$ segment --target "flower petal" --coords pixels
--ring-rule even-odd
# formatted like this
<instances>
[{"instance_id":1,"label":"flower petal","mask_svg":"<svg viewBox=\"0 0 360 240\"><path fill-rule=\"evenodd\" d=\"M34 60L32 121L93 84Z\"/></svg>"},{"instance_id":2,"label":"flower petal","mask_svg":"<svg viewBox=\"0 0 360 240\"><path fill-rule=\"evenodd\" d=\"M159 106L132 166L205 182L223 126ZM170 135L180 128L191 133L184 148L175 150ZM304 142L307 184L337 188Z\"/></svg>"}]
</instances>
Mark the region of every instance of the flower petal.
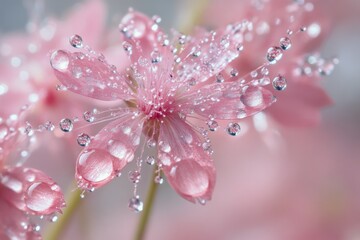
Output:
<instances>
[{"instance_id":1,"label":"flower petal","mask_svg":"<svg viewBox=\"0 0 360 240\"><path fill-rule=\"evenodd\" d=\"M163 171L167 178L170 185L174 188L176 192L184 198L192 202L210 200L211 198L215 182L216 175L214 166L212 160L202 147L202 142L200 138L191 127L177 116L169 116L161 126L159 138L159 160L163 166Z\"/></svg>"},{"instance_id":2,"label":"flower petal","mask_svg":"<svg viewBox=\"0 0 360 240\"><path fill-rule=\"evenodd\" d=\"M130 56L131 62L135 65L131 66L140 74L144 75L144 71L150 70L150 63L156 62L158 66L164 69L170 69L174 61L174 57L170 49L167 35L160 28L156 19L151 19L142 13L130 10L128 14L124 16L119 26L120 30L123 34L124 44L123 42L124 50L125 48Z\"/></svg>"},{"instance_id":3,"label":"flower petal","mask_svg":"<svg viewBox=\"0 0 360 240\"><path fill-rule=\"evenodd\" d=\"M36 215L48 215L57 212L61 212L61 208L65 206L64 198L59 186L50 178L39 170L28 168L17 167L3 171L1 183L4 194L4 198L11 204L23 211L29 213Z\"/></svg>"},{"instance_id":4,"label":"flower petal","mask_svg":"<svg viewBox=\"0 0 360 240\"><path fill-rule=\"evenodd\" d=\"M1 196L0 201L0 239L5 240L17 239L22 240L40 240L41 238L38 232L33 231L32 228L29 217L23 212L16 208L6 201ZM4 194L0 190L0 195Z\"/></svg>"},{"instance_id":5,"label":"flower petal","mask_svg":"<svg viewBox=\"0 0 360 240\"><path fill-rule=\"evenodd\" d=\"M243 41L243 35L246 30L247 32L247 27L246 23L240 24L239 22L220 29L216 32L208 32L202 31L202 36L195 37L191 39L179 56L181 61L177 70L177 75L180 79L180 81L185 81L190 79L194 79L198 82L202 82L207 80L211 77L225 69L226 66L232 61L239 56L239 52L238 48Z\"/></svg>"},{"instance_id":6,"label":"flower petal","mask_svg":"<svg viewBox=\"0 0 360 240\"><path fill-rule=\"evenodd\" d=\"M316 83L312 82L297 81L292 83L283 94L279 94L278 98L280 104L275 104L269 111L272 117L281 123L288 126L311 126L315 125L319 123L321 118L321 109L332 104L332 101L325 91L318 85Z\"/></svg>"},{"instance_id":7,"label":"flower petal","mask_svg":"<svg viewBox=\"0 0 360 240\"><path fill-rule=\"evenodd\" d=\"M125 113L118 119L112 122L102 129L94 138L91 142L80 154L77 160L76 169L76 178L80 188L91 190L91 189L101 187L117 176L126 164L134 159L135 151L140 142L142 124L139 120L133 119L133 113Z\"/></svg>"},{"instance_id":8,"label":"flower petal","mask_svg":"<svg viewBox=\"0 0 360 240\"><path fill-rule=\"evenodd\" d=\"M106 101L110 101L122 99L127 99L132 94L129 89L126 78L118 74L115 67L108 64L102 56L95 56L95 54L86 54L79 52L72 53L64 50L58 50L52 53L50 61L56 76L64 85L67 89L74 92L88 97Z\"/></svg>"},{"instance_id":9,"label":"flower petal","mask_svg":"<svg viewBox=\"0 0 360 240\"><path fill-rule=\"evenodd\" d=\"M201 88L196 91L193 91L188 94L184 94L179 101L181 103L182 109L186 114L194 111L198 114L206 118L207 118L211 115L217 119L231 120L232 119L241 119L255 114L265 109L275 102L275 98L271 92L262 87L249 85L242 86L237 82L227 82L225 83L208 85Z\"/></svg>"}]
</instances>

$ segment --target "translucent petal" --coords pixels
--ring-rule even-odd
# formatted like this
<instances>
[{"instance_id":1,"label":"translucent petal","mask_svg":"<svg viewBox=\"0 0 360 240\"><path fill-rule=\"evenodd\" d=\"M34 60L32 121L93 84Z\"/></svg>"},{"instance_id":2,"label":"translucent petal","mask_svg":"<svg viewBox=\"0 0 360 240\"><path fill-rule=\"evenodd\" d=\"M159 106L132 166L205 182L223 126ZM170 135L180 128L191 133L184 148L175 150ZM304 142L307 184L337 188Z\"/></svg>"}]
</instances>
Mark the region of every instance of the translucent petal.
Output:
<instances>
[{"instance_id":1,"label":"translucent petal","mask_svg":"<svg viewBox=\"0 0 360 240\"><path fill-rule=\"evenodd\" d=\"M215 182L216 174L212 159L204 150L201 146L202 141L195 131L186 123L177 116L170 116L162 125L160 129L159 142L159 159L163 166L163 171L165 174L169 183L179 195L188 200L194 202L197 200L202 201L210 200L211 198Z\"/></svg>"},{"instance_id":2,"label":"translucent petal","mask_svg":"<svg viewBox=\"0 0 360 240\"><path fill-rule=\"evenodd\" d=\"M56 76L67 89L73 92L89 97L101 100L108 101L128 99L132 93L130 92L126 78L119 75L115 70L115 68L110 65L101 57L97 57L90 54L86 54L79 52L72 53L67 51L58 50L52 53L50 61Z\"/></svg>"},{"instance_id":3,"label":"translucent petal","mask_svg":"<svg viewBox=\"0 0 360 240\"><path fill-rule=\"evenodd\" d=\"M79 187L85 189L89 189L97 188L102 186L117 176L126 164L134 159L135 152L140 140L142 125L138 120L132 118L133 114L131 113L126 113L118 119L110 123L98 133L88 146L81 152L77 160L76 169L76 177Z\"/></svg>"}]
</instances>

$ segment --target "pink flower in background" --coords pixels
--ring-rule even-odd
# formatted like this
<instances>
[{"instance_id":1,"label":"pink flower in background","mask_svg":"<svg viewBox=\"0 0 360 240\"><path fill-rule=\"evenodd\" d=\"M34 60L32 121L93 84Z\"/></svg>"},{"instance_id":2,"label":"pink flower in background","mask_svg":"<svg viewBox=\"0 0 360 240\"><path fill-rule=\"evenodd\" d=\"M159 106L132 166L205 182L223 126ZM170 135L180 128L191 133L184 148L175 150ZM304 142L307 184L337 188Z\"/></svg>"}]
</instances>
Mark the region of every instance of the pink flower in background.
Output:
<instances>
[{"instance_id":1,"label":"pink flower in background","mask_svg":"<svg viewBox=\"0 0 360 240\"><path fill-rule=\"evenodd\" d=\"M105 8L102 1L90 0L74 9L70 12L64 20L59 20L51 18L47 19L44 23L36 23L32 22L32 29L27 33L12 33L7 35L3 35L0 41L0 101L9 103L1 106L1 112L8 115L25 104L30 103L36 105L32 109L35 113L29 115L30 119L37 124L41 123L47 120L59 120L61 112L69 112L74 115L78 114L81 107L81 99L65 94L59 94L56 90L57 81L49 64L48 56L50 51L56 47L63 46L69 46L69 35L74 34L74 29L79 34L86 34L88 43L102 49L100 38L104 31L105 21Z\"/></svg>"},{"instance_id":2,"label":"pink flower in background","mask_svg":"<svg viewBox=\"0 0 360 240\"><path fill-rule=\"evenodd\" d=\"M326 93L319 85L320 75L326 75L331 73L334 63L320 58L316 53L330 31L331 20L328 13L328 1L314 1L314 3L306 1L278 0L256 1L240 1L234 0L220 1L214 0L206 13L204 21L213 27L222 26L232 21L247 19L251 21L254 35L245 37L245 43L246 49L242 52L242 56L233 62L233 66L239 69L240 75L247 73L263 62L265 55L270 44L279 45L279 40L288 37L289 30L295 32L302 27L306 27L307 31L295 37L284 57L287 61L282 60L273 66L269 75L272 80L278 74L285 76L288 82L287 90L277 95L279 102L266 112L282 124L293 126L305 126L317 124L320 120L320 112L322 108L329 106L332 102Z\"/></svg>"},{"instance_id":3,"label":"pink flower in background","mask_svg":"<svg viewBox=\"0 0 360 240\"><path fill-rule=\"evenodd\" d=\"M119 27L124 36L123 47L130 57L132 63L125 73L118 73L116 66L108 64L103 55L90 51L70 52L62 50L55 51L51 57L51 63L59 80L71 91L89 97L106 101L123 100L127 104L111 110L105 120L113 120L92 139L87 135L85 148L78 157L76 169L76 177L80 188L91 190L101 187L118 175L128 162L136 159L138 168L130 173L130 179L137 185L141 176L141 166L144 161L150 164L157 164L159 176L156 177L159 183L160 171L164 172L171 186L184 198L194 203L196 199L202 203L211 198L215 180L215 169L210 156L212 152L208 131L203 127L197 126L191 119L201 119L203 124L211 131L218 129L217 119L230 120L241 119L261 111L271 105L275 100L271 92L250 79L226 82L225 79L238 77L237 70L233 69L230 73L226 72L226 68L230 62L239 56L239 47L248 28L248 23L238 23L224 27L215 32L199 31L196 38L176 33L176 38L173 43L181 46L179 50L170 44L170 40L159 28L160 17L150 19L139 13L130 11L123 19ZM241 127L236 123L229 123L226 129L230 136L238 135ZM158 160L144 154L146 148L153 148L158 145ZM75 48L82 49L80 36L72 38ZM70 119L64 122L64 132L73 129ZM135 196L132 203L140 205L139 199ZM135 158L135 151L140 148L140 156ZM222 80L213 81L211 77L215 75ZM140 141L142 133L146 140ZM94 114L92 122L98 117Z\"/></svg>"},{"instance_id":4,"label":"pink flower in background","mask_svg":"<svg viewBox=\"0 0 360 240\"><path fill-rule=\"evenodd\" d=\"M44 173L36 169L23 167L21 158L28 154L27 150L22 150L23 145L30 139L20 132L18 116L12 114L8 119L0 118L0 209L1 213L0 218L0 238L5 240L10 239L41 239L39 232L39 226L33 224L30 219L29 215L48 216L52 218L54 213L61 212L61 208L65 206L64 199L59 186L50 178ZM11 159L16 157L16 163L13 167Z\"/></svg>"}]
</instances>

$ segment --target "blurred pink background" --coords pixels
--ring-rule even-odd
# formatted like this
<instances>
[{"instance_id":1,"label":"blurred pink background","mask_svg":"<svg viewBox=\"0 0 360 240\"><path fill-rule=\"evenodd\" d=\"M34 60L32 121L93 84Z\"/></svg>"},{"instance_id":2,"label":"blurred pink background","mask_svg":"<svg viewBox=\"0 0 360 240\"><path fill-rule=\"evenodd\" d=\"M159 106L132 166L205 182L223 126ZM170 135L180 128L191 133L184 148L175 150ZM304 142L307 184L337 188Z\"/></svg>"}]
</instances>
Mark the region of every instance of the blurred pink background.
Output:
<instances>
[{"instance_id":1,"label":"blurred pink background","mask_svg":"<svg viewBox=\"0 0 360 240\"><path fill-rule=\"evenodd\" d=\"M318 0L319 4L327 4L329 17L334 20L331 33L319 50L327 57L337 56L340 60L333 74L322 81L322 85L335 103L322 111L322 121L320 125L307 128L295 128L285 127L262 114L257 118L267 118L267 127L254 126L252 118L242 122L243 133L239 137L231 138L220 132L212 136L215 162L217 169L217 183L212 200L206 206L194 205L183 200L166 184L161 185L146 239L235 240L360 240L360 98L360 88L358 60L360 55L360 1L354 0L333 1ZM122 176L105 187L86 195L81 207L72 220L70 226L63 235L63 239L95 240L102 239L131 239L139 216L127 209L128 200L131 195L132 184ZM162 27L167 30L181 26L183 19L191 8L196 6L195 1L170 1L164 0L150 1L146 0L122 1L109 0L105 2L109 11L106 17L108 27L114 29L129 7L133 7L150 15L156 14L162 17ZM51 146L39 146L27 164L45 171L56 180L65 191L71 183L76 155L66 151L66 144L55 151ZM0 10L0 33L2 37L11 32L24 30L28 17L26 6L35 1L7 1ZM44 1L44 14L39 17L54 16L61 18L77 1L52 1ZM145 196L148 181L142 181L140 191ZM69 37L78 31L67 27ZM219 15L227 14L219 11Z\"/></svg>"}]
</instances>

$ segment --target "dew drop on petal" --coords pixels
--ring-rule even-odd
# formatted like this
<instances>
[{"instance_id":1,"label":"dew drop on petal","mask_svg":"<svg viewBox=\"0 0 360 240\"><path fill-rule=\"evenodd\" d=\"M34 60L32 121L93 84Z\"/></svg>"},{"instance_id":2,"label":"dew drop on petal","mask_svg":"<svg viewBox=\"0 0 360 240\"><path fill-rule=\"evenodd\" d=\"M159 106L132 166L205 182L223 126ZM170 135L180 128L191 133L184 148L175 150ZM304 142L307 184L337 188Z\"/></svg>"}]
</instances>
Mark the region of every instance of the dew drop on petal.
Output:
<instances>
[{"instance_id":1,"label":"dew drop on petal","mask_svg":"<svg viewBox=\"0 0 360 240\"><path fill-rule=\"evenodd\" d=\"M222 74L220 73L216 75L216 82L220 83L224 82L224 78Z\"/></svg>"},{"instance_id":2,"label":"dew drop on petal","mask_svg":"<svg viewBox=\"0 0 360 240\"><path fill-rule=\"evenodd\" d=\"M57 198L58 200L60 192L53 191L49 185L45 183L40 182L36 182L31 185L28 189L25 196L25 203L27 207L28 208L35 212L47 214L56 210Z\"/></svg>"},{"instance_id":3,"label":"dew drop on petal","mask_svg":"<svg viewBox=\"0 0 360 240\"><path fill-rule=\"evenodd\" d=\"M281 48L276 46L274 47L272 47L268 49L267 54L267 60L270 62L268 63L274 64L282 58L283 52Z\"/></svg>"},{"instance_id":4,"label":"dew drop on petal","mask_svg":"<svg viewBox=\"0 0 360 240\"><path fill-rule=\"evenodd\" d=\"M67 53L65 51L61 50L57 50L52 53L50 59L50 63L53 69L57 70L62 72L67 71L69 64L69 57Z\"/></svg>"},{"instance_id":5,"label":"dew drop on petal","mask_svg":"<svg viewBox=\"0 0 360 240\"><path fill-rule=\"evenodd\" d=\"M65 132L69 132L72 131L73 127L73 123L71 119L65 118L66 119L62 119L59 124L61 130Z\"/></svg>"},{"instance_id":6,"label":"dew drop on petal","mask_svg":"<svg viewBox=\"0 0 360 240\"><path fill-rule=\"evenodd\" d=\"M287 37L283 37L285 38L281 38L280 41L280 46L283 50L287 50L291 48L292 44L291 39Z\"/></svg>"},{"instance_id":7,"label":"dew drop on petal","mask_svg":"<svg viewBox=\"0 0 360 240\"><path fill-rule=\"evenodd\" d=\"M78 176L81 176L82 180L90 181L90 184L105 182L109 180L114 176L113 161L116 161L117 159L107 152L102 150L97 149L83 152L79 155L77 167L76 171Z\"/></svg>"},{"instance_id":8,"label":"dew drop on petal","mask_svg":"<svg viewBox=\"0 0 360 240\"><path fill-rule=\"evenodd\" d=\"M148 139L147 144L147 145L149 148L153 148L156 147L156 141L153 139Z\"/></svg>"},{"instance_id":9,"label":"dew drop on petal","mask_svg":"<svg viewBox=\"0 0 360 240\"><path fill-rule=\"evenodd\" d=\"M74 35L69 38L69 42L71 45L72 46L76 48L82 48L83 46L83 42L82 37L76 34Z\"/></svg>"},{"instance_id":10,"label":"dew drop on petal","mask_svg":"<svg viewBox=\"0 0 360 240\"><path fill-rule=\"evenodd\" d=\"M230 72L230 74L233 78L234 77L238 76L238 71L236 69L232 69Z\"/></svg>"},{"instance_id":11,"label":"dew drop on petal","mask_svg":"<svg viewBox=\"0 0 360 240\"><path fill-rule=\"evenodd\" d=\"M255 87L248 87L244 92L242 96L241 95L241 100L244 104L245 105L249 107L260 107L264 102L263 96L261 91L259 88Z\"/></svg>"},{"instance_id":12,"label":"dew drop on petal","mask_svg":"<svg viewBox=\"0 0 360 240\"><path fill-rule=\"evenodd\" d=\"M83 146L88 146L90 144L91 140L90 136L89 135L85 133L82 133L78 135L77 140L77 141L79 145L85 147Z\"/></svg>"},{"instance_id":13,"label":"dew drop on petal","mask_svg":"<svg viewBox=\"0 0 360 240\"><path fill-rule=\"evenodd\" d=\"M276 90L281 91L285 90L287 86L287 82L285 78L286 77L284 77L280 75L279 75L275 77L272 82L273 88Z\"/></svg>"},{"instance_id":14,"label":"dew drop on petal","mask_svg":"<svg viewBox=\"0 0 360 240\"><path fill-rule=\"evenodd\" d=\"M211 120L207 122L207 124L209 128L210 131L215 131L217 130L219 125L218 124L215 120Z\"/></svg>"},{"instance_id":15,"label":"dew drop on petal","mask_svg":"<svg viewBox=\"0 0 360 240\"><path fill-rule=\"evenodd\" d=\"M141 212L143 209L143 203L140 199L139 196L134 196L136 197L132 197L129 201L129 204L128 205L131 210L135 212Z\"/></svg>"},{"instance_id":16,"label":"dew drop on petal","mask_svg":"<svg viewBox=\"0 0 360 240\"><path fill-rule=\"evenodd\" d=\"M154 165L155 163L155 158L151 156L148 156L146 159L146 163L150 165Z\"/></svg>"},{"instance_id":17,"label":"dew drop on petal","mask_svg":"<svg viewBox=\"0 0 360 240\"><path fill-rule=\"evenodd\" d=\"M46 121L48 122L45 122L44 126L45 130L50 131L54 131L55 129L55 125L50 121Z\"/></svg>"},{"instance_id":18,"label":"dew drop on petal","mask_svg":"<svg viewBox=\"0 0 360 240\"><path fill-rule=\"evenodd\" d=\"M92 113L94 112L88 111L87 111L83 113L83 116L84 120L91 123L92 122L94 122L95 118L94 114Z\"/></svg>"},{"instance_id":19,"label":"dew drop on petal","mask_svg":"<svg viewBox=\"0 0 360 240\"><path fill-rule=\"evenodd\" d=\"M226 129L227 133L232 136L236 136L239 135L239 134L241 130L240 125L237 123L229 123Z\"/></svg>"},{"instance_id":20,"label":"dew drop on petal","mask_svg":"<svg viewBox=\"0 0 360 240\"><path fill-rule=\"evenodd\" d=\"M208 190L210 183L210 179L207 171L200 165L192 159L184 159L181 161L177 162L175 166L174 165L172 169L169 177L171 178L175 189L179 192L184 195L193 196L200 196L204 194Z\"/></svg>"},{"instance_id":21,"label":"dew drop on petal","mask_svg":"<svg viewBox=\"0 0 360 240\"><path fill-rule=\"evenodd\" d=\"M155 50L155 52L154 50L151 54L151 62L153 63L157 63L161 62L162 58L161 54L160 53L160 52Z\"/></svg>"}]
</instances>

